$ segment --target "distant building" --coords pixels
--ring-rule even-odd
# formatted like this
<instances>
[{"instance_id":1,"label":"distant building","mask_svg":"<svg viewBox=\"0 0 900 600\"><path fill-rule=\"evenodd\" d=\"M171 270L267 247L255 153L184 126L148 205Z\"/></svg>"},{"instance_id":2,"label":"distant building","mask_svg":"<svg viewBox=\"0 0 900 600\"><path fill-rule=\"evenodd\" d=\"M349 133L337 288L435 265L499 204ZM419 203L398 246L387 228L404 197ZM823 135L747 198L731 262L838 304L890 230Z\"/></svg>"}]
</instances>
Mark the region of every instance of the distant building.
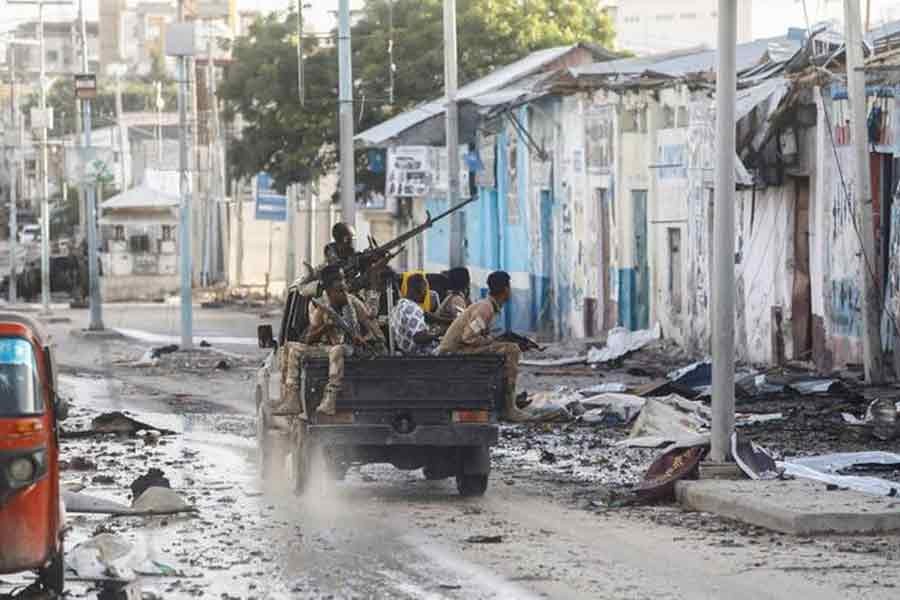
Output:
<instances>
[{"instance_id":1,"label":"distant building","mask_svg":"<svg viewBox=\"0 0 900 600\"><path fill-rule=\"evenodd\" d=\"M640 54L651 54L699 46L715 47L718 21L717 0L683 0L676 2L669 0L622 0L607 7L609 14L614 17L616 36L616 47ZM752 9L751 0L737 0L738 10L738 43L748 42L752 37Z\"/></svg>"},{"instance_id":2,"label":"distant building","mask_svg":"<svg viewBox=\"0 0 900 600\"><path fill-rule=\"evenodd\" d=\"M82 71L80 54L81 50L80 31L77 20L44 21L45 57L45 70L48 77L53 78ZM40 50L38 46L15 45L17 67L30 75L37 75L40 70ZM96 70L99 62L98 22L93 21L86 24L89 66L92 71ZM21 39L38 39L38 21L28 21L18 26L15 31L15 37Z\"/></svg>"}]
</instances>

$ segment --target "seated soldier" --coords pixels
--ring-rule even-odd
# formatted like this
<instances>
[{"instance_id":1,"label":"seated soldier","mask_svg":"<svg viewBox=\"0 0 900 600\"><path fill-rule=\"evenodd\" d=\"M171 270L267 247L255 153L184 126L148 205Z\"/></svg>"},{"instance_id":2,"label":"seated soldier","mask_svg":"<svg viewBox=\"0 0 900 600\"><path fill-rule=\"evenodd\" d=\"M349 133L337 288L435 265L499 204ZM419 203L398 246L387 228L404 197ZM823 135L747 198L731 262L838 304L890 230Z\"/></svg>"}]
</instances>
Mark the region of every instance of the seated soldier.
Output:
<instances>
[{"instance_id":1,"label":"seated soldier","mask_svg":"<svg viewBox=\"0 0 900 600\"><path fill-rule=\"evenodd\" d=\"M424 301L427 289L427 283L425 277L420 274L413 274L408 278L406 288L406 296L400 299L390 316L391 333L399 350L406 355L426 355L435 354L437 347L437 336L430 333L426 324L425 313L421 306Z\"/></svg>"},{"instance_id":2,"label":"seated soldier","mask_svg":"<svg viewBox=\"0 0 900 600\"><path fill-rule=\"evenodd\" d=\"M438 349L438 354L473 354L494 353L504 355L506 359L505 364L506 374L505 419L515 422L529 421L532 416L516 407L516 384L521 350L516 343L498 342L490 337L491 327L502 307L511 297L511 288L510 277L506 272L498 271L490 274L488 278L489 296L469 306L455 319L443 338Z\"/></svg>"},{"instance_id":3,"label":"seated soldier","mask_svg":"<svg viewBox=\"0 0 900 600\"><path fill-rule=\"evenodd\" d=\"M448 280L448 293L437 310L437 316L446 319L453 320L465 311L471 303L470 296L470 277L468 269L461 267L449 270L444 273Z\"/></svg>"},{"instance_id":4,"label":"seated soldier","mask_svg":"<svg viewBox=\"0 0 900 600\"><path fill-rule=\"evenodd\" d=\"M319 302L330 307L354 332L352 337L338 325L326 309L311 304L310 321L305 341L309 345L317 345L325 347L329 361L329 376L322 402L316 411L328 415L334 415L337 397L342 389L345 358L353 355L354 347L370 346L372 341L383 342L383 334L364 303L347 291L347 287L342 270L337 265L329 265L321 272L321 280L325 291Z\"/></svg>"}]
</instances>

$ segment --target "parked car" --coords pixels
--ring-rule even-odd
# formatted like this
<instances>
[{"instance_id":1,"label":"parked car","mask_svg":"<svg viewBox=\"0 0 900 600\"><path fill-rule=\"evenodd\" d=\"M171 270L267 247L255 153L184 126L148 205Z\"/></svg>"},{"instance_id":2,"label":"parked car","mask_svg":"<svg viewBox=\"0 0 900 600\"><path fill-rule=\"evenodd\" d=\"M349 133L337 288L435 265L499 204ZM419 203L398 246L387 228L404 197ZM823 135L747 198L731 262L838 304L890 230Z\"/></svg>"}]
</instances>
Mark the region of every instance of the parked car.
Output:
<instances>
[{"instance_id":1,"label":"parked car","mask_svg":"<svg viewBox=\"0 0 900 600\"><path fill-rule=\"evenodd\" d=\"M67 404L56 395L56 367L47 335L36 321L22 314L0 313L0 541L0 574L28 571L37 571L42 588L61 595L64 587L64 562L63 539L64 511L60 495L59 472L58 422L66 417Z\"/></svg>"}]
</instances>

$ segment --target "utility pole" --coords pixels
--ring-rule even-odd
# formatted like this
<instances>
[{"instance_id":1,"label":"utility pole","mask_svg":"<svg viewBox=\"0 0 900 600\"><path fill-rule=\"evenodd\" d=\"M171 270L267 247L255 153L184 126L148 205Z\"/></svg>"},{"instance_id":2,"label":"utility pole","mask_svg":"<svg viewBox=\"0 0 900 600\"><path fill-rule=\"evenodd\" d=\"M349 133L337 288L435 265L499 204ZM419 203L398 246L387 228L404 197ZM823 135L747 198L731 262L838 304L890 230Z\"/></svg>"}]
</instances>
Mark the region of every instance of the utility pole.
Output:
<instances>
[{"instance_id":1,"label":"utility pole","mask_svg":"<svg viewBox=\"0 0 900 600\"><path fill-rule=\"evenodd\" d=\"M444 41L444 62L445 94L447 98L446 119L446 134L448 165L448 206L456 206L460 195L460 182L459 145L458 141L459 119L457 97L458 78L457 53L456 0L444 0L443 7ZM459 267L464 265L465 261L463 242L464 215L462 210L451 215L450 226L450 240L449 257L450 267Z\"/></svg>"},{"instance_id":2,"label":"utility pole","mask_svg":"<svg viewBox=\"0 0 900 600\"><path fill-rule=\"evenodd\" d=\"M180 212L179 229L180 280L181 313L181 349L190 349L192 345L192 270L191 189L188 144L188 126L187 113L189 98L188 80L189 76L187 55L181 54L177 56L178 66L178 101L180 132L179 171ZM178 24L184 24L185 20L184 0L178 0Z\"/></svg>"},{"instance_id":3,"label":"utility pole","mask_svg":"<svg viewBox=\"0 0 900 600\"><path fill-rule=\"evenodd\" d=\"M301 106L305 106L305 92L304 69L303 30L303 18L302 13L304 0L297 0L297 11L296 22L298 39L297 50L298 76L298 93Z\"/></svg>"},{"instance_id":4,"label":"utility pole","mask_svg":"<svg viewBox=\"0 0 900 600\"><path fill-rule=\"evenodd\" d=\"M87 205L87 238L88 246L87 253L89 284L89 306L90 312L89 331L102 331L104 327L102 319L102 303L100 291L98 265L98 239L96 189L96 182L89 183L83 176L82 186L86 187L85 194ZM83 0L79 0L79 17L81 34L82 68L83 73L87 74L89 70L89 64L86 21L83 6ZM85 157L89 154L91 146L92 125L91 100L85 97L82 101L84 132L84 147Z\"/></svg>"},{"instance_id":5,"label":"utility pole","mask_svg":"<svg viewBox=\"0 0 900 600\"><path fill-rule=\"evenodd\" d=\"M861 274L864 366L866 382L870 384L880 384L884 377L883 359L880 335L880 293L874 270L876 262L873 215L873 203L868 149L867 114L867 107L863 61L861 23L858 0L844 0L844 6L848 94L851 112L851 141L853 145L857 188L856 218L861 230L862 262Z\"/></svg>"},{"instance_id":6,"label":"utility pole","mask_svg":"<svg viewBox=\"0 0 900 600\"><path fill-rule=\"evenodd\" d=\"M355 168L353 140L354 124L352 73L352 59L350 13L350 0L339 0L339 67L340 163L340 194L341 200L342 220L350 226L355 226L356 218L355 193Z\"/></svg>"},{"instance_id":7,"label":"utility pole","mask_svg":"<svg viewBox=\"0 0 900 600\"><path fill-rule=\"evenodd\" d=\"M298 202L299 190L302 184L297 184L289 187L286 191L286 249L285 272L285 282L286 288L291 285L296 277L296 239L295 232L296 214L298 206Z\"/></svg>"},{"instance_id":8,"label":"utility pole","mask_svg":"<svg viewBox=\"0 0 900 600\"><path fill-rule=\"evenodd\" d=\"M49 189L48 124L46 102L46 56L44 34L44 5L61 5L72 6L72 0L7 0L7 4L38 5L38 44L40 56L39 109L42 121L40 130L41 168L41 272L42 306L45 313L49 312L50 304L50 238Z\"/></svg>"},{"instance_id":9,"label":"utility pole","mask_svg":"<svg viewBox=\"0 0 900 600\"><path fill-rule=\"evenodd\" d=\"M14 137L14 145L7 150L8 159L7 163L10 182L9 203L9 253L10 257L8 297L9 305L15 305L17 300L17 187L19 182L18 173L18 155L22 150L22 143L16 92L16 75L14 43L10 43L7 48L10 85L10 125L12 129L10 137Z\"/></svg>"},{"instance_id":10,"label":"utility pole","mask_svg":"<svg viewBox=\"0 0 900 600\"><path fill-rule=\"evenodd\" d=\"M225 170L224 159L221 148L221 126L218 108L216 72L214 58L214 46L211 36L209 47L209 67L207 80L209 95L209 102L211 123L210 134L210 158L212 199L210 207L210 230L209 235L211 239L211 266L208 272L213 276L213 280L218 280L221 273L219 269L219 230L217 226L219 211L219 200L224 198L226 189L224 177Z\"/></svg>"},{"instance_id":11,"label":"utility pole","mask_svg":"<svg viewBox=\"0 0 900 600\"><path fill-rule=\"evenodd\" d=\"M735 245L735 135L737 9L735 0L718 0L718 57L716 91L716 124L717 128L714 219L714 276L712 282L713 320L712 325L713 345L711 451L709 460L713 465L732 462L730 446L735 410L734 385L735 269L734 265Z\"/></svg>"},{"instance_id":12,"label":"utility pole","mask_svg":"<svg viewBox=\"0 0 900 600\"><path fill-rule=\"evenodd\" d=\"M38 35L40 58L39 105L42 123L40 136L41 144L41 289L42 307L45 313L50 311L50 227L48 153L48 128L46 108L46 54L45 47L43 1L39 2L39 18Z\"/></svg>"},{"instance_id":13,"label":"utility pole","mask_svg":"<svg viewBox=\"0 0 900 600\"><path fill-rule=\"evenodd\" d=\"M162 95L162 82L158 81L155 84L156 96L155 103L157 122L156 134L157 158L157 168L162 169L163 152L162 145L163 138L162 135L162 110L164 106L164 103Z\"/></svg>"},{"instance_id":14,"label":"utility pole","mask_svg":"<svg viewBox=\"0 0 900 600\"><path fill-rule=\"evenodd\" d=\"M123 192L130 188L127 176L126 154L127 154L125 128L123 121L123 112L122 85L121 81L123 65L117 65L115 76L116 84L115 108L116 112L118 142L120 151L120 161L121 191Z\"/></svg>"}]
</instances>

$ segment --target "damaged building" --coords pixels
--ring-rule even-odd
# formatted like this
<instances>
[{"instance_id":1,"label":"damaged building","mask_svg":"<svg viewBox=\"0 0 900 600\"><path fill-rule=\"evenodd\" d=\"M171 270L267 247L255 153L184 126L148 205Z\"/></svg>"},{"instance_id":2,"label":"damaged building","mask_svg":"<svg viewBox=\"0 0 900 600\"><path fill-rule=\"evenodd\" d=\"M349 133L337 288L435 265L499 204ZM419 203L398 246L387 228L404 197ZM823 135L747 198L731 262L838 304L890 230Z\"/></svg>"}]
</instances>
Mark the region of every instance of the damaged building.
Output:
<instances>
[{"instance_id":1,"label":"damaged building","mask_svg":"<svg viewBox=\"0 0 900 600\"><path fill-rule=\"evenodd\" d=\"M466 176L479 200L465 209L465 256L476 286L483 286L486 273L499 268L512 274L515 300L504 311L505 326L558 338L600 338L616 326L639 331L659 324L663 334L697 356L709 353L714 192L716 52L697 48L655 56L619 58L594 48L577 46L538 53L464 87L460 96ZM739 359L755 364L780 364L787 360L813 361L823 371L861 361L860 282L864 266L855 222L854 177L841 36L829 31L790 30L785 36L754 41L737 46L738 67L735 264L737 278L736 339ZM887 300L882 339L891 348L895 331L893 315L900 309L900 234L892 197L897 186L894 81L900 69L900 52L891 49L900 27L888 25L868 35L869 125L877 250L873 263ZM358 135L362 145L387 149L443 146L444 102L439 99ZM416 268L440 270L448 264L449 225L441 223L425 234ZM446 194L423 188L408 196L413 221L448 208Z\"/></svg>"}]
</instances>

